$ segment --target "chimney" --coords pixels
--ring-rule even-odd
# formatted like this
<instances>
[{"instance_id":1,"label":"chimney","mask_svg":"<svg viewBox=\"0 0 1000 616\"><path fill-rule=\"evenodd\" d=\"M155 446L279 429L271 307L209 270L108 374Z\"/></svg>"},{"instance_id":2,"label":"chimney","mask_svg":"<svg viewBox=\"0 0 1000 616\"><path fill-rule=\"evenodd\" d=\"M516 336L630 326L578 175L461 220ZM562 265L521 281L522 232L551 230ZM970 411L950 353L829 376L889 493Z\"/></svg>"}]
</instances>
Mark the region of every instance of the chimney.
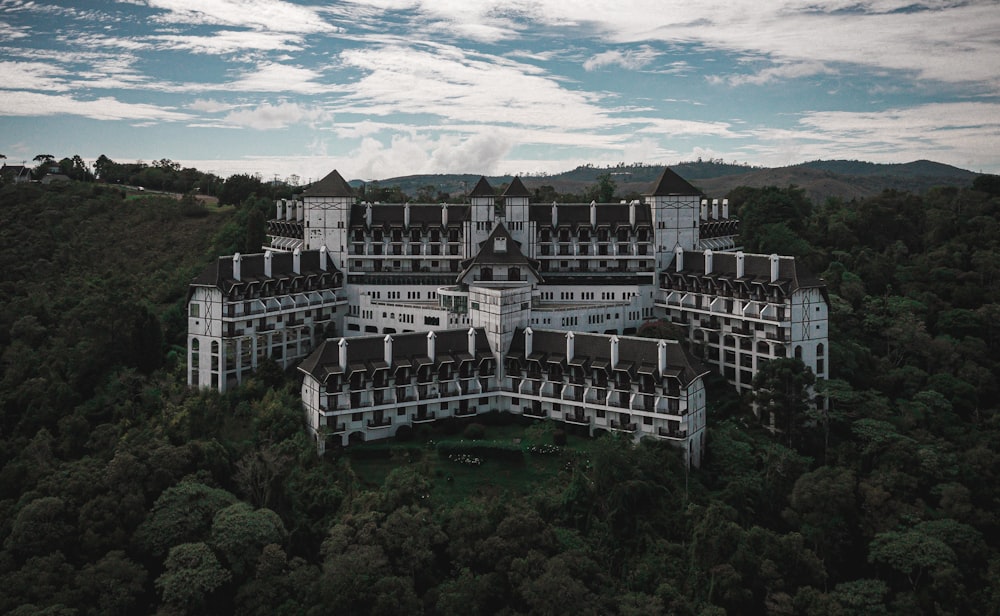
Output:
<instances>
[{"instance_id":1,"label":"chimney","mask_svg":"<svg viewBox=\"0 0 1000 616\"><path fill-rule=\"evenodd\" d=\"M427 355L432 361L436 361L436 335L433 330L427 333Z\"/></svg>"},{"instance_id":2,"label":"chimney","mask_svg":"<svg viewBox=\"0 0 1000 616\"><path fill-rule=\"evenodd\" d=\"M304 220L305 205L303 201L296 201L295 216L296 221L301 222Z\"/></svg>"},{"instance_id":3,"label":"chimney","mask_svg":"<svg viewBox=\"0 0 1000 616\"><path fill-rule=\"evenodd\" d=\"M293 252L293 273L297 274L301 274L301 253L300 249L295 249Z\"/></svg>"},{"instance_id":4,"label":"chimney","mask_svg":"<svg viewBox=\"0 0 1000 616\"><path fill-rule=\"evenodd\" d=\"M566 334L566 355L567 361L574 359L575 345L575 336L574 332L570 331Z\"/></svg>"},{"instance_id":5,"label":"chimney","mask_svg":"<svg viewBox=\"0 0 1000 616\"><path fill-rule=\"evenodd\" d=\"M469 354L475 356L476 352L476 332L474 328L470 327L468 331L467 336L468 343L467 350Z\"/></svg>"},{"instance_id":6,"label":"chimney","mask_svg":"<svg viewBox=\"0 0 1000 616\"><path fill-rule=\"evenodd\" d=\"M597 225L597 211L596 202L592 201L590 205L590 224L592 229L596 229Z\"/></svg>"},{"instance_id":7,"label":"chimney","mask_svg":"<svg viewBox=\"0 0 1000 616\"><path fill-rule=\"evenodd\" d=\"M712 200L711 218L718 220L719 218L719 201L717 198Z\"/></svg>"},{"instance_id":8,"label":"chimney","mask_svg":"<svg viewBox=\"0 0 1000 616\"><path fill-rule=\"evenodd\" d=\"M339 362L341 370L346 373L348 365L348 342L343 338L341 338L338 344L339 350Z\"/></svg>"},{"instance_id":9,"label":"chimney","mask_svg":"<svg viewBox=\"0 0 1000 616\"><path fill-rule=\"evenodd\" d=\"M708 217L708 199L701 199L701 219L706 220Z\"/></svg>"},{"instance_id":10,"label":"chimney","mask_svg":"<svg viewBox=\"0 0 1000 616\"><path fill-rule=\"evenodd\" d=\"M713 253L710 249L704 250L704 263L705 275L713 273Z\"/></svg>"},{"instance_id":11,"label":"chimney","mask_svg":"<svg viewBox=\"0 0 1000 616\"><path fill-rule=\"evenodd\" d=\"M410 224L410 204L408 201L404 206L404 228L409 230Z\"/></svg>"},{"instance_id":12,"label":"chimney","mask_svg":"<svg viewBox=\"0 0 1000 616\"><path fill-rule=\"evenodd\" d=\"M619 362L619 339L617 335L612 335L610 339L610 365L612 369L616 368Z\"/></svg>"},{"instance_id":13,"label":"chimney","mask_svg":"<svg viewBox=\"0 0 1000 616\"><path fill-rule=\"evenodd\" d=\"M558 224L558 207L556 202L553 202L551 209L551 219L553 231L557 228Z\"/></svg>"},{"instance_id":14,"label":"chimney","mask_svg":"<svg viewBox=\"0 0 1000 616\"><path fill-rule=\"evenodd\" d=\"M240 253L235 253L232 258L232 262L233 278L238 281L242 280L241 279L241 257Z\"/></svg>"},{"instance_id":15,"label":"chimney","mask_svg":"<svg viewBox=\"0 0 1000 616\"><path fill-rule=\"evenodd\" d=\"M287 221L293 220L295 215L295 207L296 203L294 200L286 201L283 200L283 204L284 214L282 218Z\"/></svg>"},{"instance_id":16,"label":"chimney","mask_svg":"<svg viewBox=\"0 0 1000 616\"><path fill-rule=\"evenodd\" d=\"M667 341L662 339L658 343L658 370L661 376L667 371Z\"/></svg>"},{"instance_id":17,"label":"chimney","mask_svg":"<svg viewBox=\"0 0 1000 616\"><path fill-rule=\"evenodd\" d=\"M284 200L280 199L275 201L276 215L276 220L284 220Z\"/></svg>"},{"instance_id":18,"label":"chimney","mask_svg":"<svg viewBox=\"0 0 1000 616\"><path fill-rule=\"evenodd\" d=\"M742 278L745 274L745 255L742 251L738 251L735 256L736 262L736 278Z\"/></svg>"},{"instance_id":19,"label":"chimney","mask_svg":"<svg viewBox=\"0 0 1000 616\"><path fill-rule=\"evenodd\" d=\"M272 252L266 250L263 258L264 264L264 275L267 279L272 277Z\"/></svg>"},{"instance_id":20,"label":"chimney","mask_svg":"<svg viewBox=\"0 0 1000 616\"><path fill-rule=\"evenodd\" d=\"M448 204L443 202L442 206L441 217L441 227L447 227L448 223Z\"/></svg>"},{"instance_id":21,"label":"chimney","mask_svg":"<svg viewBox=\"0 0 1000 616\"><path fill-rule=\"evenodd\" d=\"M779 278L780 266L780 262L778 254L771 254L769 258L770 262L770 281L775 282Z\"/></svg>"},{"instance_id":22,"label":"chimney","mask_svg":"<svg viewBox=\"0 0 1000 616\"><path fill-rule=\"evenodd\" d=\"M636 203L634 200L629 203L629 218L630 226L634 229L636 226Z\"/></svg>"},{"instance_id":23,"label":"chimney","mask_svg":"<svg viewBox=\"0 0 1000 616\"><path fill-rule=\"evenodd\" d=\"M684 267L684 250L679 244L675 249L675 271L679 272L683 271Z\"/></svg>"},{"instance_id":24,"label":"chimney","mask_svg":"<svg viewBox=\"0 0 1000 616\"><path fill-rule=\"evenodd\" d=\"M532 354L533 350L533 330L529 327L524 330L524 336L525 358Z\"/></svg>"},{"instance_id":25,"label":"chimney","mask_svg":"<svg viewBox=\"0 0 1000 616\"><path fill-rule=\"evenodd\" d=\"M392 365L393 351L393 339L391 335L387 334L384 338L384 360L387 364Z\"/></svg>"},{"instance_id":26,"label":"chimney","mask_svg":"<svg viewBox=\"0 0 1000 616\"><path fill-rule=\"evenodd\" d=\"M729 219L730 216L729 211L729 201L727 197L722 200L722 219Z\"/></svg>"},{"instance_id":27,"label":"chimney","mask_svg":"<svg viewBox=\"0 0 1000 616\"><path fill-rule=\"evenodd\" d=\"M368 228L372 227L372 205L370 202L366 202L365 207L365 223Z\"/></svg>"},{"instance_id":28,"label":"chimney","mask_svg":"<svg viewBox=\"0 0 1000 616\"><path fill-rule=\"evenodd\" d=\"M319 251L320 269L323 271L327 271L328 265L328 252L325 244L320 247Z\"/></svg>"}]
</instances>

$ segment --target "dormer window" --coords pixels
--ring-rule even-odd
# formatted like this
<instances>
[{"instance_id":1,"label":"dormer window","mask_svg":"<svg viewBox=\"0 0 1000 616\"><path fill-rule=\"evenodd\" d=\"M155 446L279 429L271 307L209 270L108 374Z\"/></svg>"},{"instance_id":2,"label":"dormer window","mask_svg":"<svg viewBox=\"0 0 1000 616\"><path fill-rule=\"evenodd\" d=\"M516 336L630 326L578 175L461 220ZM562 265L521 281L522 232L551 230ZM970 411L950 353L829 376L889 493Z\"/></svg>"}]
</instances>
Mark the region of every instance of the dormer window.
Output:
<instances>
[{"instance_id":1,"label":"dormer window","mask_svg":"<svg viewBox=\"0 0 1000 616\"><path fill-rule=\"evenodd\" d=\"M507 253L507 237L494 237L494 253Z\"/></svg>"}]
</instances>

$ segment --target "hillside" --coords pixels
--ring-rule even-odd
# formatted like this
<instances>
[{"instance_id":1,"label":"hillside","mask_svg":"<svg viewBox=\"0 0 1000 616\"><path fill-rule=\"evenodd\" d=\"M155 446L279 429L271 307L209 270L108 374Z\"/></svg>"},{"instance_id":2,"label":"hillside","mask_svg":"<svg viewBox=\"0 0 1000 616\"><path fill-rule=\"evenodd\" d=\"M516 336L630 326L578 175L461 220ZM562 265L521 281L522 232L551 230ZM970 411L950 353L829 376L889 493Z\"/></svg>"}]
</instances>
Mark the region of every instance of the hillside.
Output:
<instances>
[{"instance_id":1,"label":"hillside","mask_svg":"<svg viewBox=\"0 0 1000 616\"><path fill-rule=\"evenodd\" d=\"M670 167L709 196L724 196L735 187L798 186L815 202L821 203L832 197L850 200L876 195L887 189L922 192L937 186L967 187L978 174L951 166L924 160L901 164L880 164L858 161L833 160L809 162L782 168L761 168L710 161L682 162ZM557 174L521 177L524 185L532 191L547 186L559 193L581 195L598 181L599 176L609 173L617 185L617 195L643 194L656 179L663 167L658 165L619 165L612 167L598 167L587 165ZM408 175L378 181L381 187L397 187L412 198L423 188L433 186L435 190L457 196L471 189L480 177L473 174ZM511 182L512 176L486 176L495 189ZM350 183L356 186L362 183L356 179Z\"/></svg>"}]
</instances>

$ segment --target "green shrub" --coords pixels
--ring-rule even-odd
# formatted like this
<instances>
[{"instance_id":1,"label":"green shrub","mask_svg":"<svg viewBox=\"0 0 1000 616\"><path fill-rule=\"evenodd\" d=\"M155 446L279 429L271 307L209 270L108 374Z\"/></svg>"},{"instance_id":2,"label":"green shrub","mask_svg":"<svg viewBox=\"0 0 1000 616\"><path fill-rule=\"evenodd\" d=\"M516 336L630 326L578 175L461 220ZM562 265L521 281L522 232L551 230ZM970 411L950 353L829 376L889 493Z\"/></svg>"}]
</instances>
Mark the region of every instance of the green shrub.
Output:
<instances>
[{"instance_id":1,"label":"green shrub","mask_svg":"<svg viewBox=\"0 0 1000 616\"><path fill-rule=\"evenodd\" d=\"M463 430L463 435L466 439L475 440L480 440L484 438L486 433L485 426L479 423L471 423Z\"/></svg>"}]
</instances>

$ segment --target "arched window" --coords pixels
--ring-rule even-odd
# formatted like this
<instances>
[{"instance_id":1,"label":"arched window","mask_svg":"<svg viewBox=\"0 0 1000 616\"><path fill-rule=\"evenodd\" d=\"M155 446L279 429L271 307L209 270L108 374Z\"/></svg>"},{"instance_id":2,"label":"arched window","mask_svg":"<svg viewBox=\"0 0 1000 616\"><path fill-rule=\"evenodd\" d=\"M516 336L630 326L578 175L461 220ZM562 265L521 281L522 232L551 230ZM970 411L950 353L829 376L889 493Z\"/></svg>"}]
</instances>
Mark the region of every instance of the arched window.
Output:
<instances>
[{"instance_id":1,"label":"arched window","mask_svg":"<svg viewBox=\"0 0 1000 616\"><path fill-rule=\"evenodd\" d=\"M480 270L480 279L484 281L493 281L493 273L492 268L486 267L482 267Z\"/></svg>"},{"instance_id":2,"label":"arched window","mask_svg":"<svg viewBox=\"0 0 1000 616\"><path fill-rule=\"evenodd\" d=\"M508 280L514 281L521 280L521 275L519 267L510 267L508 270Z\"/></svg>"},{"instance_id":3,"label":"arched window","mask_svg":"<svg viewBox=\"0 0 1000 616\"><path fill-rule=\"evenodd\" d=\"M794 358L797 359L801 360L802 358L802 347L798 345L796 345L794 349Z\"/></svg>"}]
</instances>

